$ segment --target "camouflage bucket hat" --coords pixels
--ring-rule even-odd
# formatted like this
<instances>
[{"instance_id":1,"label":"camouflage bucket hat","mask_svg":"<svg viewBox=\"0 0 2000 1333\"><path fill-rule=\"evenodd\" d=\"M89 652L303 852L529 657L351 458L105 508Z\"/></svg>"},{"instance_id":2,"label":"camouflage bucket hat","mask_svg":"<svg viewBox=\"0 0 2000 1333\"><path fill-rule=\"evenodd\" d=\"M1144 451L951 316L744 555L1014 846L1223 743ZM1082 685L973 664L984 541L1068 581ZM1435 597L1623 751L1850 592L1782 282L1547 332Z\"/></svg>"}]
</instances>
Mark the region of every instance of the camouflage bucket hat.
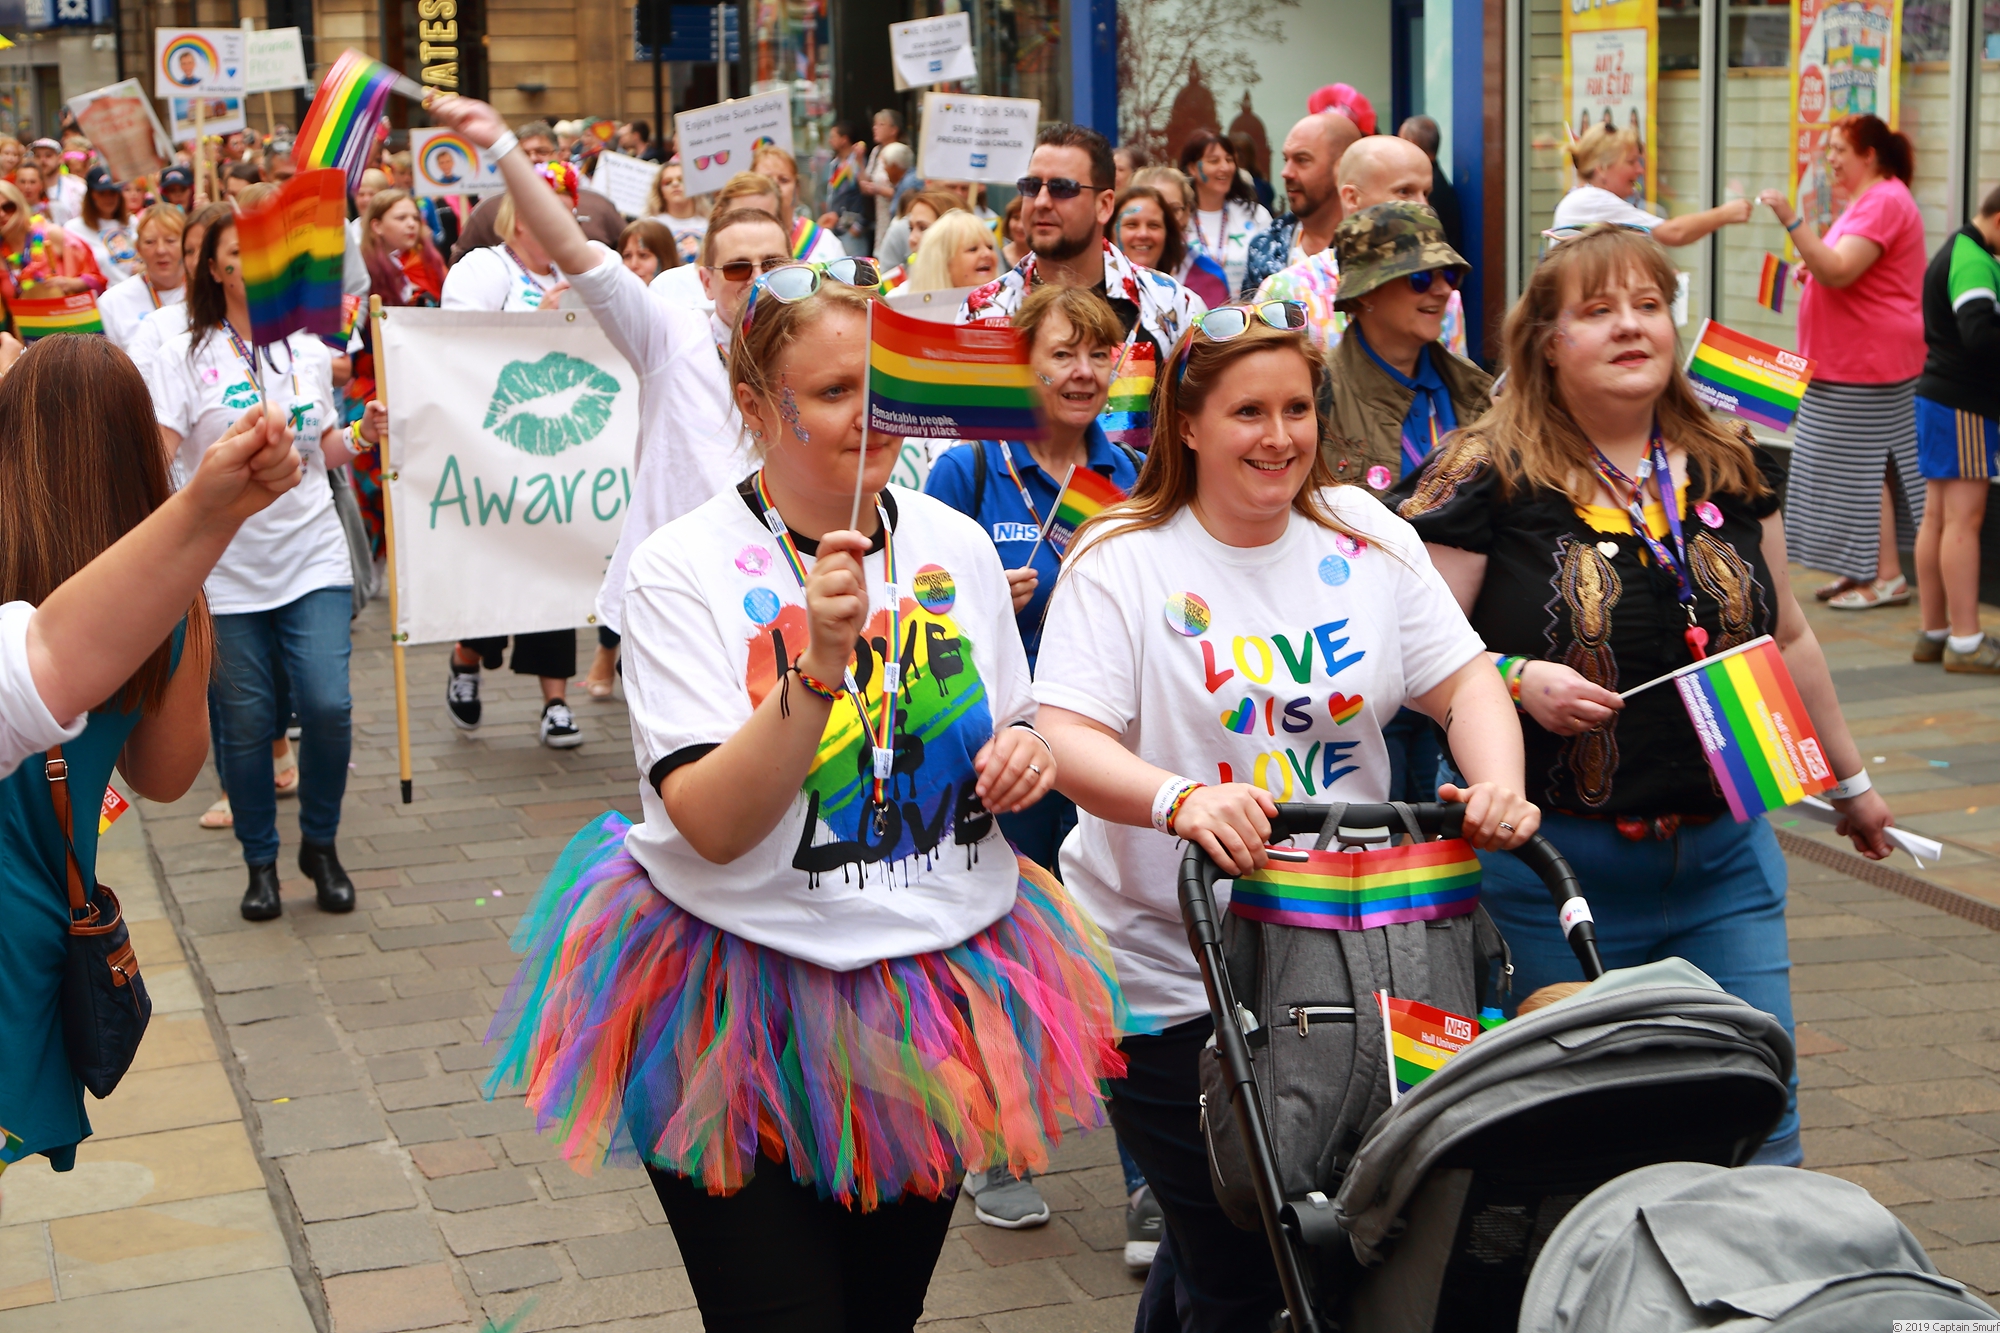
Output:
<instances>
[{"instance_id":1,"label":"camouflage bucket hat","mask_svg":"<svg viewBox=\"0 0 2000 1333\"><path fill-rule=\"evenodd\" d=\"M1339 270L1338 306L1343 307L1390 281L1415 273L1446 268L1469 272L1470 266L1448 243L1438 216L1428 205L1405 201L1393 201L1368 207L1343 218L1336 230L1333 243Z\"/></svg>"}]
</instances>

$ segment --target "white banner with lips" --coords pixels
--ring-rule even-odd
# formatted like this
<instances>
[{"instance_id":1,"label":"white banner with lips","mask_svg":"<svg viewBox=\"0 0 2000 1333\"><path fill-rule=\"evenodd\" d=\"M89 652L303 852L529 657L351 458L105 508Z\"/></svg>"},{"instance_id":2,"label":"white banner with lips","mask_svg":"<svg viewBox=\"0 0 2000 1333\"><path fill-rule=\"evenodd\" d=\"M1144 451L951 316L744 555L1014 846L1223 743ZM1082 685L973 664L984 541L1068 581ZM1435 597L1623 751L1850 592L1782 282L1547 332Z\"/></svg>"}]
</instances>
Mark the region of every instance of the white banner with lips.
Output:
<instances>
[{"instance_id":1,"label":"white banner with lips","mask_svg":"<svg viewBox=\"0 0 2000 1333\"><path fill-rule=\"evenodd\" d=\"M585 309L507 313L398 308L384 311L376 348L391 431L385 468L394 528L399 632L416 644L594 625L594 601L630 504L639 422L639 378Z\"/></svg>"}]
</instances>

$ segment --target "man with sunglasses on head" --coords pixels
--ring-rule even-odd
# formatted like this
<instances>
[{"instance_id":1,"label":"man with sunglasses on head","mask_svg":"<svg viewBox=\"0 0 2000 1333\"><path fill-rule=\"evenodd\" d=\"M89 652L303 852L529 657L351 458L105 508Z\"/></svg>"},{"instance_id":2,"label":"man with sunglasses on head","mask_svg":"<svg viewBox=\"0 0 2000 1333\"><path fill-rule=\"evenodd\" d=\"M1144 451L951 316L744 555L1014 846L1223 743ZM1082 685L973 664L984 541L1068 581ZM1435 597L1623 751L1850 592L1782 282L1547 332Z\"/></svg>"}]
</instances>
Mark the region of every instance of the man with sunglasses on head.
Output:
<instances>
[{"instance_id":1,"label":"man with sunglasses on head","mask_svg":"<svg viewBox=\"0 0 2000 1333\"><path fill-rule=\"evenodd\" d=\"M1151 346L1155 364L1163 364L1194 316L1205 311L1204 301L1169 275L1136 265L1104 235L1115 201L1113 151L1103 135L1089 128L1056 121L1039 131L1027 176L1017 182L1032 253L1013 269L969 294L958 316L959 323L1012 319L1033 287L1045 282L1090 288L1109 301L1131 341Z\"/></svg>"}]
</instances>

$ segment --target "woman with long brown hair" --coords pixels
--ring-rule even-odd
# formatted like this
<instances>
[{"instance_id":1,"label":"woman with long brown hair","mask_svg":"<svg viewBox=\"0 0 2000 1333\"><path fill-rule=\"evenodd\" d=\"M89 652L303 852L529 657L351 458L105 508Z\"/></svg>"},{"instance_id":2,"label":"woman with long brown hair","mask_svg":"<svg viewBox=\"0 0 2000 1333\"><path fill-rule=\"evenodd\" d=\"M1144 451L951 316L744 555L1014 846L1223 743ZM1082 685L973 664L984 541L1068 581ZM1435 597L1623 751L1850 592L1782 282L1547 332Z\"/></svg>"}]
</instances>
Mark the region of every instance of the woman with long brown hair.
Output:
<instances>
[{"instance_id":1,"label":"woman with long brown hair","mask_svg":"<svg viewBox=\"0 0 2000 1333\"><path fill-rule=\"evenodd\" d=\"M1582 877L1607 966L1624 967L1676 954L1708 972L1725 989L1790 1024L1784 862L1767 819L1732 820L1677 691L1662 685L1625 699L1619 693L1760 635L1775 636L1839 785L1829 794L1858 850L1877 860L1888 854L1889 809L1870 784L1839 707L1823 654L1792 594L1772 461L1702 408L1681 371L1671 307L1677 276L1667 252L1642 233L1601 225L1556 247L1537 268L1503 326L1509 388L1488 415L1454 435L1391 493L1481 636L1522 712L1532 796L1545 810L1543 829ZM1539 880L1510 858L1486 858L1483 900L1513 948L1515 996L1579 976ZM1788 1111L1757 1159L1778 1165L1800 1161L1797 1113Z\"/></svg>"},{"instance_id":2,"label":"woman with long brown hair","mask_svg":"<svg viewBox=\"0 0 2000 1333\"><path fill-rule=\"evenodd\" d=\"M204 696L212 650L209 619L200 595L200 583L242 521L297 484L300 464L281 418L268 425L256 407L242 415L177 493L152 426L153 410L144 382L128 358L105 339L57 334L36 342L0 381L0 602L0 688L10 749L0 759L0 849L0 1046L0 1120L22 1143L0 1151L0 1163L42 1152L58 1171L72 1169L76 1144L91 1133L81 1089L65 1054L58 1000L67 949L66 859L72 844L86 883L93 883L99 809L114 766L141 796L169 802L184 793L199 772L208 745ZM74 827L63 829L52 805L51 763L18 763L29 746L45 747L69 793ZM26 725L37 710L45 726Z\"/></svg>"},{"instance_id":3,"label":"woman with long brown hair","mask_svg":"<svg viewBox=\"0 0 2000 1333\"><path fill-rule=\"evenodd\" d=\"M1131 496L1086 524L1073 543L1051 601L1035 679L1038 719L1061 767L1057 787L1084 812L1062 852L1063 882L1105 931L1130 1007L1164 1029L1123 1041L1129 1074L1110 1085L1111 1119L1162 1208L1167 1228L1148 1286L1177 1278L1197 1329L1264 1328L1278 1307L1278 1285L1264 1238L1234 1227L1215 1200L1201 1140L1197 1056L1213 1030L1201 976L1188 947L1176 894L1181 839L1200 845L1231 875L1262 866L1278 800L1383 801L1391 772L1381 729L1405 702L1442 723L1467 787L1443 786L1440 798L1466 803L1465 834L1479 848L1513 848L1536 830L1537 812L1523 797L1521 738L1498 676L1411 529L1360 488L1338 485L1319 446L1316 398L1325 364L1306 337L1303 305L1221 306L1197 318L1155 384L1152 447Z\"/></svg>"},{"instance_id":4,"label":"woman with long brown hair","mask_svg":"<svg viewBox=\"0 0 2000 1333\"><path fill-rule=\"evenodd\" d=\"M353 568L326 474L380 441L383 414L378 405L346 432L334 415L330 352L318 338L302 333L254 350L236 220L226 216L209 227L190 281L186 331L166 340L148 367L159 436L183 475L191 473L237 411L260 400L291 418L308 465L305 485L242 528L207 583L208 602L216 620L218 671L210 706L216 711L218 763L249 875L240 913L248 920L269 920L280 914L272 743L282 735L276 674L281 664L302 732L299 768L300 872L314 882L319 907L328 912L352 911L355 891L334 850L351 748L351 699L348 682Z\"/></svg>"}]
</instances>

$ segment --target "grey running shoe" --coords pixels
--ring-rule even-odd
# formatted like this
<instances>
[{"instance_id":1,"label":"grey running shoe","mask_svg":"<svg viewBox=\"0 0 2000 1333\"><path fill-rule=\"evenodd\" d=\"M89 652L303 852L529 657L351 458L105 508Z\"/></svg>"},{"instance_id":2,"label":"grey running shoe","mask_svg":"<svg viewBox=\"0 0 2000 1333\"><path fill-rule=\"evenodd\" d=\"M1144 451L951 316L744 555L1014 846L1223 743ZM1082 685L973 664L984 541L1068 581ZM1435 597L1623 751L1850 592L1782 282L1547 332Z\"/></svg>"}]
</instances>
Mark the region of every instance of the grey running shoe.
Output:
<instances>
[{"instance_id":1,"label":"grey running shoe","mask_svg":"<svg viewBox=\"0 0 2000 1333\"><path fill-rule=\"evenodd\" d=\"M2000 642L1991 634L1985 634L1975 649L1968 653L1952 652L1947 644L1943 655L1943 667L1946 672L2000 675Z\"/></svg>"},{"instance_id":2,"label":"grey running shoe","mask_svg":"<svg viewBox=\"0 0 2000 1333\"><path fill-rule=\"evenodd\" d=\"M1015 1177L1003 1163L980 1173L968 1173L964 1187L973 1198L976 1219L985 1224L1004 1229L1027 1229L1047 1224L1051 1215L1048 1205L1033 1185L1029 1176Z\"/></svg>"},{"instance_id":3,"label":"grey running shoe","mask_svg":"<svg viewBox=\"0 0 2000 1333\"><path fill-rule=\"evenodd\" d=\"M1126 1215L1126 1241L1124 1249L1124 1261L1129 1270L1135 1273L1142 1273L1149 1269L1156 1255L1163 1232L1163 1215L1148 1186L1143 1185L1131 1196Z\"/></svg>"},{"instance_id":4,"label":"grey running shoe","mask_svg":"<svg viewBox=\"0 0 2000 1333\"><path fill-rule=\"evenodd\" d=\"M1919 663L1937 663L1943 660L1946 649L1945 639L1933 639L1925 632L1920 630L1914 643L1911 654L1911 661Z\"/></svg>"}]
</instances>

